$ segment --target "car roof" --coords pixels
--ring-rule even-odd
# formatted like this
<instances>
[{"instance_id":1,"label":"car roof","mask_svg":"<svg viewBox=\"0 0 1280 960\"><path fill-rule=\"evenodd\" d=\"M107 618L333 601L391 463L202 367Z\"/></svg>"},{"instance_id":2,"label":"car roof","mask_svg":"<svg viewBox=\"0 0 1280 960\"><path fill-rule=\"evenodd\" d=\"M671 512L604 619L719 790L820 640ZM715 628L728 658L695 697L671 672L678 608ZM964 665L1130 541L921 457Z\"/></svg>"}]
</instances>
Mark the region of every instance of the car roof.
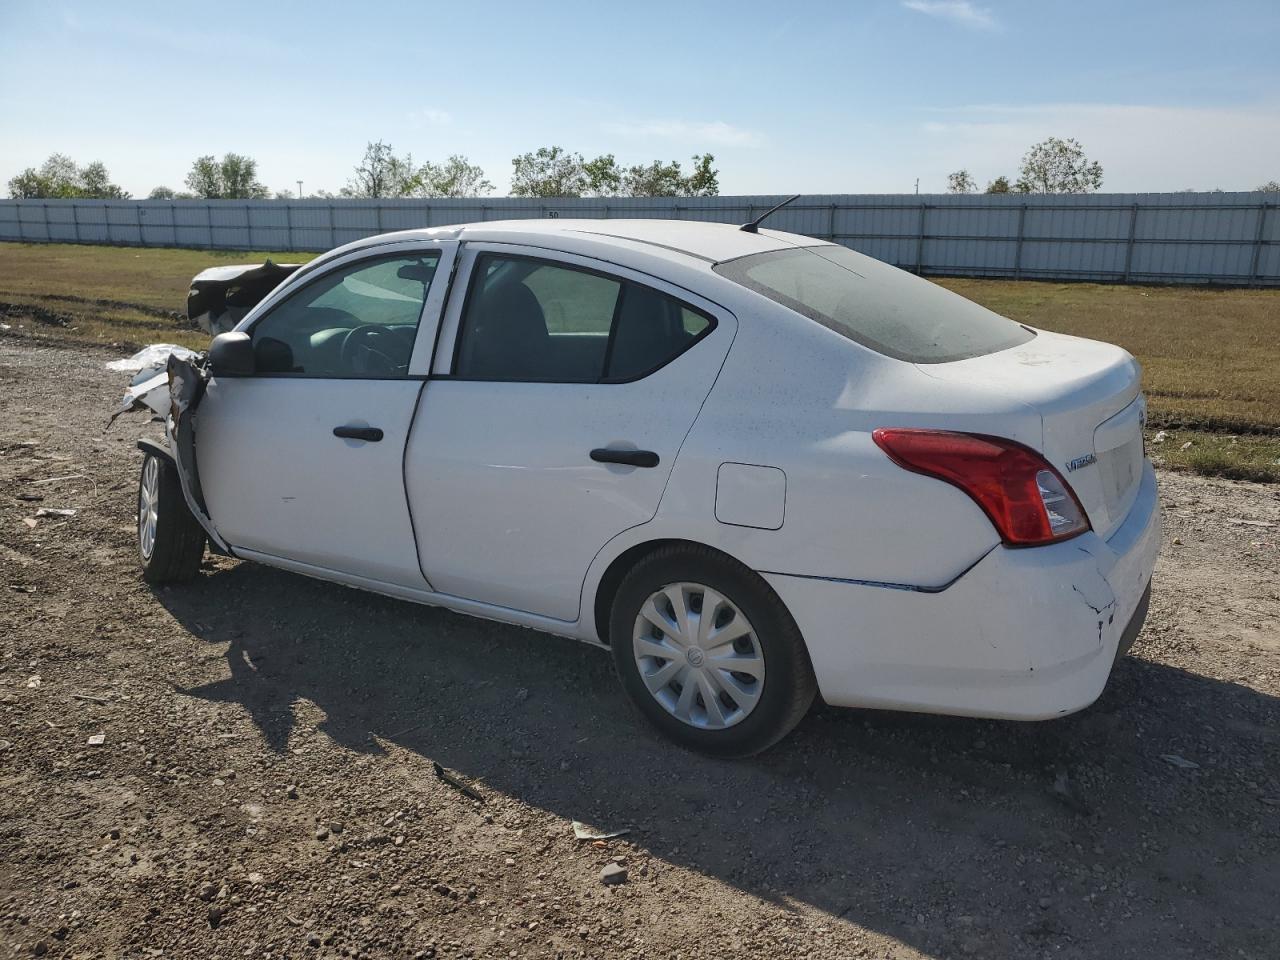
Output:
<instances>
[{"instance_id":1,"label":"car roof","mask_svg":"<svg viewBox=\"0 0 1280 960\"><path fill-rule=\"evenodd\" d=\"M481 222L403 231L366 238L343 249L349 250L392 240L431 239L486 240L548 246L558 239L573 248L585 240L605 246L644 252L652 256L685 262L690 258L710 265L752 254L826 243L811 237L763 229L756 232L746 232L736 225L701 221L662 219L568 219L547 218Z\"/></svg>"}]
</instances>

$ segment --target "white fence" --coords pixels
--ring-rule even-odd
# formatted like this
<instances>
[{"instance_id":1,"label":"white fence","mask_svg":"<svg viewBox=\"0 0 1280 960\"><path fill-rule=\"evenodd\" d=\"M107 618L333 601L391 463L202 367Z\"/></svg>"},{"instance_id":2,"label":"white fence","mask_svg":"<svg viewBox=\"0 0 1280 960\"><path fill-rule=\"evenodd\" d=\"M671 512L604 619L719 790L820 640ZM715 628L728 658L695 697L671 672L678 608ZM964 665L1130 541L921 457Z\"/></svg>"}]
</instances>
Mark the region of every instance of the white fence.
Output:
<instances>
[{"instance_id":1,"label":"white fence","mask_svg":"<svg viewBox=\"0 0 1280 960\"><path fill-rule=\"evenodd\" d=\"M1172 194L1017 195L805 195L773 216L767 226L831 240L921 274L1047 279L1280 286L1280 195L1259 193L1182 193ZM706 198L467 199L463 200L121 201L0 200L0 241L64 242L276 251L318 251L380 232L454 223L535 217L678 218L738 223L754 218L783 197L751 196Z\"/></svg>"}]
</instances>

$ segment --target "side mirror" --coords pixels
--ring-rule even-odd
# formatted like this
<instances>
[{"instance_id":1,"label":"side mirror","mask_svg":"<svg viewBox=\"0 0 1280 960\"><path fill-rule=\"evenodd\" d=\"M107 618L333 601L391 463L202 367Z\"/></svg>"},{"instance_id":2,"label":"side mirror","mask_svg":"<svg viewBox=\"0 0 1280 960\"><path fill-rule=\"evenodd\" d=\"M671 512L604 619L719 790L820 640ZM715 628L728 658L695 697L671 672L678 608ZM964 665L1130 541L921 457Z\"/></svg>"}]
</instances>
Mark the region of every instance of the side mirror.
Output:
<instances>
[{"instance_id":1,"label":"side mirror","mask_svg":"<svg viewBox=\"0 0 1280 960\"><path fill-rule=\"evenodd\" d=\"M232 332L221 333L213 339L208 355L213 375L233 377L253 375L255 369L255 359L253 346L250 336L243 332Z\"/></svg>"}]
</instances>

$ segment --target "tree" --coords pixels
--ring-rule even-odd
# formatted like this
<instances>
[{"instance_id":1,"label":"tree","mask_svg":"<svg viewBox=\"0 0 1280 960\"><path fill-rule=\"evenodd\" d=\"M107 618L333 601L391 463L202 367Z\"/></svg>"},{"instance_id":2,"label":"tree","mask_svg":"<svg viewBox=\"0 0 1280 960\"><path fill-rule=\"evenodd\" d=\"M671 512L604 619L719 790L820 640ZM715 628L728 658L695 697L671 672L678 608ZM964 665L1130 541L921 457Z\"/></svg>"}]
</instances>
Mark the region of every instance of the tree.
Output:
<instances>
[{"instance_id":1,"label":"tree","mask_svg":"<svg viewBox=\"0 0 1280 960\"><path fill-rule=\"evenodd\" d=\"M693 156L693 170L686 177L679 161L640 163L623 170L613 154L605 154L587 162L580 153L572 153L553 145L513 158L512 195L523 197L627 196L636 197L715 196L719 194L718 171L713 166L715 157L710 153Z\"/></svg>"},{"instance_id":2,"label":"tree","mask_svg":"<svg viewBox=\"0 0 1280 960\"><path fill-rule=\"evenodd\" d=\"M206 155L197 158L193 163L191 169L186 178L185 183L197 197L214 199L221 197L221 181L218 163L214 155Z\"/></svg>"},{"instance_id":3,"label":"tree","mask_svg":"<svg viewBox=\"0 0 1280 960\"><path fill-rule=\"evenodd\" d=\"M715 159L711 153L693 156L694 168L690 175L686 178L684 186L684 195L694 197L719 195L718 172L712 165Z\"/></svg>"},{"instance_id":4,"label":"tree","mask_svg":"<svg viewBox=\"0 0 1280 960\"><path fill-rule=\"evenodd\" d=\"M450 198L476 197L488 194L494 189L493 184L485 178L483 169L477 165L471 164L465 156L454 154L441 164L427 162L414 173L417 183L414 196Z\"/></svg>"},{"instance_id":5,"label":"tree","mask_svg":"<svg viewBox=\"0 0 1280 960\"><path fill-rule=\"evenodd\" d=\"M583 171L587 179L586 195L598 197L618 196L622 187L623 174L613 154L605 154L583 164Z\"/></svg>"},{"instance_id":6,"label":"tree","mask_svg":"<svg viewBox=\"0 0 1280 960\"><path fill-rule=\"evenodd\" d=\"M1051 137L1031 147L1022 160L1019 179L1015 187L1019 192L1047 194L1054 193L1088 193L1100 189L1103 179L1103 170L1100 164L1087 158L1081 145L1076 140Z\"/></svg>"},{"instance_id":7,"label":"tree","mask_svg":"<svg viewBox=\"0 0 1280 960\"><path fill-rule=\"evenodd\" d=\"M256 179L256 161L247 156L230 153L226 153L220 165L223 197L230 199L266 199L270 193L264 184Z\"/></svg>"},{"instance_id":8,"label":"tree","mask_svg":"<svg viewBox=\"0 0 1280 960\"><path fill-rule=\"evenodd\" d=\"M679 161L665 163L656 160L648 164L632 166L626 172L623 179L623 188L626 195L634 197L674 197L683 195L684 179Z\"/></svg>"},{"instance_id":9,"label":"tree","mask_svg":"<svg viewBox=\"0 0 1280 960\"><path fill-rule=\"evenodd\" d=\"M364 198L405 197L413 194L420 185L414 171L411 153L397 158L391 145L382 141L368 143L361 163L355 168L355 175L340 192L340 196Z\"/></svg>"},{"instance_id":10,"label":"tree","mask_svg":"<svg viewBox=\"0 0 1280 960\"><path fill-rule=\"evenodd\" d=\"M66 155L54 153L38 168L28 168L9 180L8 186L11 196L16 199L126 199L131 195L111 181L104 164L98 160L80 168Z\"/></svg>"},{"instance_id":11,"label":"tree","mask_svg":"<svg viewBox=\"0 0 1280 960\"><path fill-rule=\"evenodd\" d=\"M948 192L955 194L966 194L976 192L977 188L976 182L967 169L961 169L948 175Z\"/></svg>"},{"instance_id":12,"label":"tree","mask_svg":"<svg viewBox=\"0 0 1280 960\"><path fill-rule=\"evenodd\" d=\"M165 186L157 186L148 194L148 199L155 200L172 200L176 198L176 193L172 188Z\"/></svg>"},{"instance_id":13,"label":"tree","mask_svg":"<svg viewBox=\"0 0 1280 960\"><path fill-rule=\"evenodd\" d=\"M265 199L271 195L269 189L256 178L256 161L247 156L228 152L220 162L214 155L201 156L194 161L185 182L195 196L207 199Z\"/></svg>"},{"instance_id":14,"label":"tree","mask_svg":"<svg viewBox=\"0 0 1280 960\"><path fill-rule=\"evenodd\" d=\"M590 182L584 168L585 162L581 154L570 153L558 146L542 148L513 158L511 195L518 197L578 197L587 192Z\"/></svg>"},{"instance_id":15,"label":"tree","mask_svg":"<svg viewBox=\"0 0 1280 960\"><path fill-rule=\"evenodd\" d=\"M984 192L987 194L1007 194L1012 192L1009 180L1006 176L1001 175L988 183Z\"/></svg>"},{"instance_id":16,"label":"tree","mask_svg":"<svg viewBox=\"0 0 1280 960\"><path fill-rule=\"evenodd\" d=\"M1259 185L1256 189L1257 192L1272 193L1280 193L1280 183L1275 180L1271 180L1263 184Z\"/></svg>"}]
</instances>

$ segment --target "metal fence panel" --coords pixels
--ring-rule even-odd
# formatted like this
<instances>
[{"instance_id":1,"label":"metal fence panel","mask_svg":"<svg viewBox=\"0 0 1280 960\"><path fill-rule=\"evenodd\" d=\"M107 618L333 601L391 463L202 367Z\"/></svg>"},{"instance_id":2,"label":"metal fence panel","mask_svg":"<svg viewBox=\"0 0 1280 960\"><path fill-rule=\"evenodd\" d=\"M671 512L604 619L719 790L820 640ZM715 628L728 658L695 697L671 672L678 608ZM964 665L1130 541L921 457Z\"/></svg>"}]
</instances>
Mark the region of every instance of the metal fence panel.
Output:
<instances>
[{"instance_id":1,"label":"metal fence panel","mask_svg":"<svg viewBox=\"0 0 1280 960\"><path fill-rule=\"evenodd\" d=\"M1280 286L1280 196L1257 193L1184 193L1176 194L1009 195L805 195L774 215L768 226L836 242L898 266L928 275ZM732 223L751 220L784 198L777 196L744 197L529 199L519 198L260 201L76 201L64 200L0 201L0 241L61 242L279 251L320 251L373 234L445 224L535 217L674 218Z\"/></svg>"}]
</instances>

